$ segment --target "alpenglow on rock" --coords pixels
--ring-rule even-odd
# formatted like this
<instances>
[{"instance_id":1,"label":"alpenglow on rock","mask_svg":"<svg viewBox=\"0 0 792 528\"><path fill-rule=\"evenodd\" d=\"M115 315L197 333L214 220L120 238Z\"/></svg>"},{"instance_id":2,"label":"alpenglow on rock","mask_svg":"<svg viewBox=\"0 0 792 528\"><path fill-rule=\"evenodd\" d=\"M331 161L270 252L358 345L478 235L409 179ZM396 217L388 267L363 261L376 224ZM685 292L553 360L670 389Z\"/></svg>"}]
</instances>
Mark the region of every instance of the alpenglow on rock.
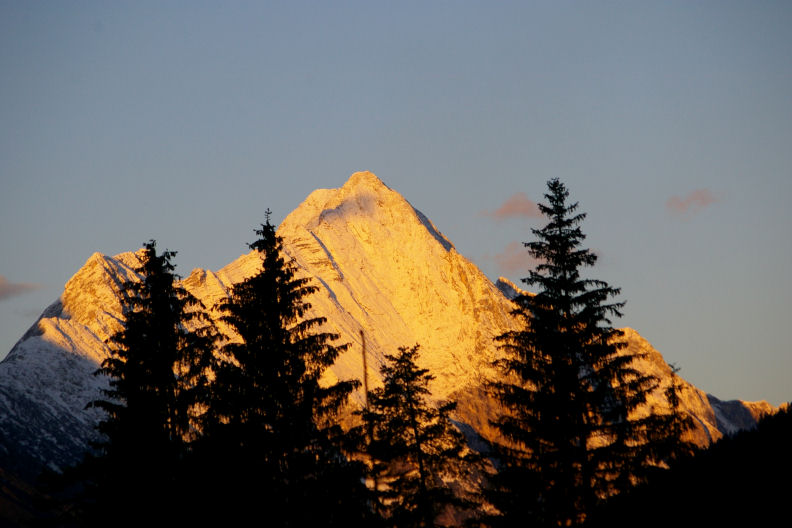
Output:
<instances>
[{"instance_id":1,"label":"alpenglow on rock","mask_svg":"<svg viewBox=\"0 0 792 528\"><path fill-rule=\"evenodd\" d=\"M456 417L469 438L492 435L488 421L495 409L483 392L482 381L493 374L488 365L498 352L493 337L513 328L511 297L519 288L502 278L496 287L474 264L461 255L429 219L369 171L353 174L341 188L315 190L278 226L287 252L320 289L310 300L313 306L311 316L323 315L328 321L325 330L338 333L350 346L333 367L330 376L338 379L363 378L361 330L366 337L369 385L381 383L379 370L384 354L393 352L400 346L421 345L420 365L436 377L431 387L434 399L454 398L460 403ZM120 325L119 284L134 277L135 253L123 253L112 258L95 253L67 284L61 298L45 310L34 326L23 336L0 365L0 467L33 478L43 465L58 469L77 461L88 447L98 415L84 406L98 397L107 380L92 375L107 353L105 341ZM702 445L734 430L753 426L760 414L774 410L768 403L722 402L683 382L683 408L696 418L695 440ZM259 256L250 252L216 272L195 269L182 284L209 308L226 296L230 287L259 269ZM639 367L660 377L665 387L670 379L670 369L659 353L634 330L625 330L630 349L647 353ZM660 389L650 405L664 407Z\"/></svg>"}]
</instances>

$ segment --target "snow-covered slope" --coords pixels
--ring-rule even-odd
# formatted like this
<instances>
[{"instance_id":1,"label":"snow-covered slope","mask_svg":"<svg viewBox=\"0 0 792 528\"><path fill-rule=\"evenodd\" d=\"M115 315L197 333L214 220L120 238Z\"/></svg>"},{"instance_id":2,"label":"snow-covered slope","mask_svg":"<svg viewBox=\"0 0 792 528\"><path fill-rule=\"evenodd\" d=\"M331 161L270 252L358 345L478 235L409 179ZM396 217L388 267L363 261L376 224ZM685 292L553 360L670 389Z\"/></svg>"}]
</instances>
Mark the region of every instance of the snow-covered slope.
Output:
<instances>
[{"instance_id":1,"label":"snow-covered slope","mask_svg":"<svg viewBox=\"0 0 792 528\"><path fill-rule=\"evenodd\" d=\"M331 379L363 378L361 330L366 339L370 385L380 383L378 368L385 354L401 346L422 345L421 364L436 377L431 387L435 398L458 400L458 418L467 432L490 436L488 422L495 405L484 396L482 381L493 374L488 366L497 353L493 337L513 327L510 299L519 289L504 279L494 285L420 212L368 171L353 174L342 188L316 190L282 222L278 232L284 239L285 249L307 276L313 277L320 291L311 298L313 314L327 317L327 328L352 345L339 359L329 375ZM134 277L135 253L124 253L113 258L94 254L68 283L60 300L50 306L0 365L0 466L22 473L42 463L57 467L74 462L92 437L97 414L83 407L97 397L106 380L92 375L107 352L105 340L119 325L118 285ZM726 432L753 425L759 414L773 409L766 403L721 402L686 383L683 390L684 407L695 416L700 426L694 437L702 445ZM257 254L245 254L217 272L195 269L182 283L208 307L215 306L233 284L256 272L261 264ZM632 329L625 330L630 348L647 354L640 367L670 381L670 369L659 354ZM665 405L659 397L652 404Z\"/></svg>"},{"instance_id":2,"label":"snow-covered slope","mask_svg":"<svg viewBox=\"0 0 792 528\"><path fill-rule=\"evenodd\" d=\"M44 463L56 469L76 461L94 435L93 427L99 416L96 409L85 410L86 405L100 396L100 390L107 387L107 378L93 375L107 352L105 341L120 325L119 284L135 275L130 268L135 256L130 253L111 258L95 253L67 284L59 300L48 307L37 321L15 345L0 366L0 466L26 477L32 477L39 469L37 462Z\"/></svg>"}]
</instances>

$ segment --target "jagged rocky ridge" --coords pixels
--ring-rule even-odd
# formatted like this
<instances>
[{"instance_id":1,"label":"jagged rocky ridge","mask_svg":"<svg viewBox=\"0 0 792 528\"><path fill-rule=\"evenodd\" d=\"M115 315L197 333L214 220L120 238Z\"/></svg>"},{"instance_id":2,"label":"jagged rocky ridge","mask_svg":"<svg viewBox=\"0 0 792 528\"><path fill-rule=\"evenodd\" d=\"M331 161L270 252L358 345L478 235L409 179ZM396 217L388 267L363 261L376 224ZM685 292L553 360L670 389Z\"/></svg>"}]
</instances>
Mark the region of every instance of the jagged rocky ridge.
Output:
<instances>
[{"instance_id":1,"label":"jagged rocky ridge","mask_svg":"<svg viewBox=\"0 0 792 528\"><path fill-rule=\"evenodd\" d=\"M368 379L372 387L381 381L378 370L384 355L400 346L422 345L421 365L436 377L431 388L434 398L458 400L457 420L470 439L494 435L487 422L497 409L482 390L482 381L495 374L488 366L497 353L493 337L513 328L510 299L519 289L503 278L494 284L472 263L461 255L429 219L369 172L354 173L342 188L314 190L278 227L286 250L306 275L314 278L320 291L311 298L313 314L327 317L327 330L338 333L351 346L338 360L327 377L336 379L363 378L361 330L365 335L368 357ZM76 462L89 445L98 417L97 410L85 410L85 404L97 398L108 380L92 375L107 352L105 340L120 325L119 285L134 277L135 253L125 253L112 257L95 253L67 284L60 299L47 308L33 327L17 343L0 366L0 467L31 478L44 466L57 469ZM761 414L774 410L767 402L720 401L685 382L682 389L683 408L698 421L693 439L702 445L739 429L752 427ZM182 284L208 307L215 306L235 283L259 270L259 256L250 252L216 272L195 269ZM639 367L658 376L667 385L671 370L657 351L633 329L624 329L630 350L645 353ZM660 389L649 406L665 406Z\"/></svg>"}]
</instances>

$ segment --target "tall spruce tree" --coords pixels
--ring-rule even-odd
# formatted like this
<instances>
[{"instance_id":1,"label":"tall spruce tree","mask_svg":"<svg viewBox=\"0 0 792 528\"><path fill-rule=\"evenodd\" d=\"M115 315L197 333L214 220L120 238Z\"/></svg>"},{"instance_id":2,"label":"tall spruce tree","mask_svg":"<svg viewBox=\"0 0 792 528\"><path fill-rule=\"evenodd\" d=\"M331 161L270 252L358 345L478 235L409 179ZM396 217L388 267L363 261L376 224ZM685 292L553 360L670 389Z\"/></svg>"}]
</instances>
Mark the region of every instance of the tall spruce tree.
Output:
<instances>
[{"instance_id":1,"label":"tall spruce tree","mask_svg":"<svg viewBox=\"0 0 792 528\"><path fill-rule=\"evenodd\" d=\"M548 181L547 203L538 205L548 222L543 228L531 230L538 240L524 244L539 263L522 282L537 288L537 293L518 296L513 314L522 322L523 328L497 337L504 355L494 363L504 377L490 383L492 394L502 403L505 413L492 423L506 440L496 448L500 470L493 482L491 500L504 515L494 523L507 526L530 521L536 526L579 526L598 501L626 489L644 478L648 469L660 463L665 449L671 444L663 440L662 426L671 419L670 415L637 417L634 412L658 386L658 378L640 373L632 365L637 356L624 352L623 333L611 326L611 318L620 316L624 303L611 300L621 292L602 281L581 277L582 269L596 264L596 254L580 246L585 237L579 226L587 215L577 212L578 203L567 203L568 191L558 179Z\"/></svg>"},{"instance_id":2,"label":"tall spruce tree","mask_svg":"<svg viewBox=\"0 0 792 528\"><path fill-rule=\"evenodd\" d=\"M156 518L173 520L180 517L184 496L180 492L183 486L184 465L189 442L194 436L195 419L205 393L207 368L211 361L216 333L200 302L178 284L172 261L174 251L156 252L156 242L152 240L145 244L139 257L139 266L134 269L140 279L124 282L121 287L123 327L109 338L109 354L97 372L109 377L110 389L103 392L107 398L88 404L106 411L106 417L97 425L104 438L97 445L97 454L88 458L78 471L87 481L87 523L106 523L113 519L124 525Z\"/></svg>"},{"instance_id":3,"label":"tall spruce tree","mask_svg":"<svg viewBox=\"0 0 792 528\"><path fill-rule=\"evenodd\" d=\"M212 387L212 401L204 421L203 455L209 476L207 504L214 504L214 512L223 518L248 522L252 517L266 520L268 526L350 526L362 522L368 514L367 491L363 483L363 465L349 461L340 449L342 431L333 421L350 394L358 385L358 381L341 381L328 386L320 384L320 377L348 345L332 345L338 335L318 330L326 318L306 316L311 306L305 299L317 290L308 279L297 277L297 264L285 255L268 210L265 223L256 232L259 238L248 246L260 254L262 266L259 272L234 286L228 299L218 307L225 313L222 319L235 333L221 349Z\"/></svg>"},{"instance_id":4,"label":"tall spruce tree","mask_svg":"<svg viewBox=\"0 0 792 528\"><path fill-rule=\"evenodd\" d=\"M384 385L368 393L368 408L359 413L363 419L362 429L367 438L367 452L372 461L373 480L378 486L378 511L384 519L385 525L402 528L440 526L449 521L472 517L473 509L480 504L478 489L468 489L481 474L482 466L480 456L468 449L463 434L451 423L450 414L456 407L456 402L442 402L436 406L429 402L429 383L433 378L428 370L419 368L416 363L420 346L410 347L399 347L397 354L385 354L386 363L381 368Z\"/></svg>"}]
</instances>

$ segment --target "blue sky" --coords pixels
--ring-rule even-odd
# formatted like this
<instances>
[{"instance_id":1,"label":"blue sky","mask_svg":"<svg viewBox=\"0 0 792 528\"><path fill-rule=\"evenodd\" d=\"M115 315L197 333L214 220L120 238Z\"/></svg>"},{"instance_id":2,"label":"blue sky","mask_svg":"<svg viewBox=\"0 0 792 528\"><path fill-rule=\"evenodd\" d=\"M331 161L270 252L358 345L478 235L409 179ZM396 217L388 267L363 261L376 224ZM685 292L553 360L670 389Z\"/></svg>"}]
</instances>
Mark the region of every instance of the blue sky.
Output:
<instances>
[{"instance_id":1,"label":"blue sky","mask_svg":"<svg viewBox=\"0 0 792 528\"><path fill-rule=\"evenodd\" d=\"M588 216L582 228L601 259L589 275L621 288L626 314L618 324L636 328L695 385L724 399L766 399L776 404L792 399L792 355L786 334L790 321L792 241L792 5L781 2L2 2L0 13L0 355L5 354L94 251L110 254L137 248L149 238L177 252L178 271L187 276L193 267L218 269L242 253L269 206L278 222L316 188L338 187L356 170L371 170L423 212L492 279L502 274L516 281L528 273L518 247L541 222L530 214L530 201L540 201L548 178L560 177Z\"/></svg>"}]
</instances>

